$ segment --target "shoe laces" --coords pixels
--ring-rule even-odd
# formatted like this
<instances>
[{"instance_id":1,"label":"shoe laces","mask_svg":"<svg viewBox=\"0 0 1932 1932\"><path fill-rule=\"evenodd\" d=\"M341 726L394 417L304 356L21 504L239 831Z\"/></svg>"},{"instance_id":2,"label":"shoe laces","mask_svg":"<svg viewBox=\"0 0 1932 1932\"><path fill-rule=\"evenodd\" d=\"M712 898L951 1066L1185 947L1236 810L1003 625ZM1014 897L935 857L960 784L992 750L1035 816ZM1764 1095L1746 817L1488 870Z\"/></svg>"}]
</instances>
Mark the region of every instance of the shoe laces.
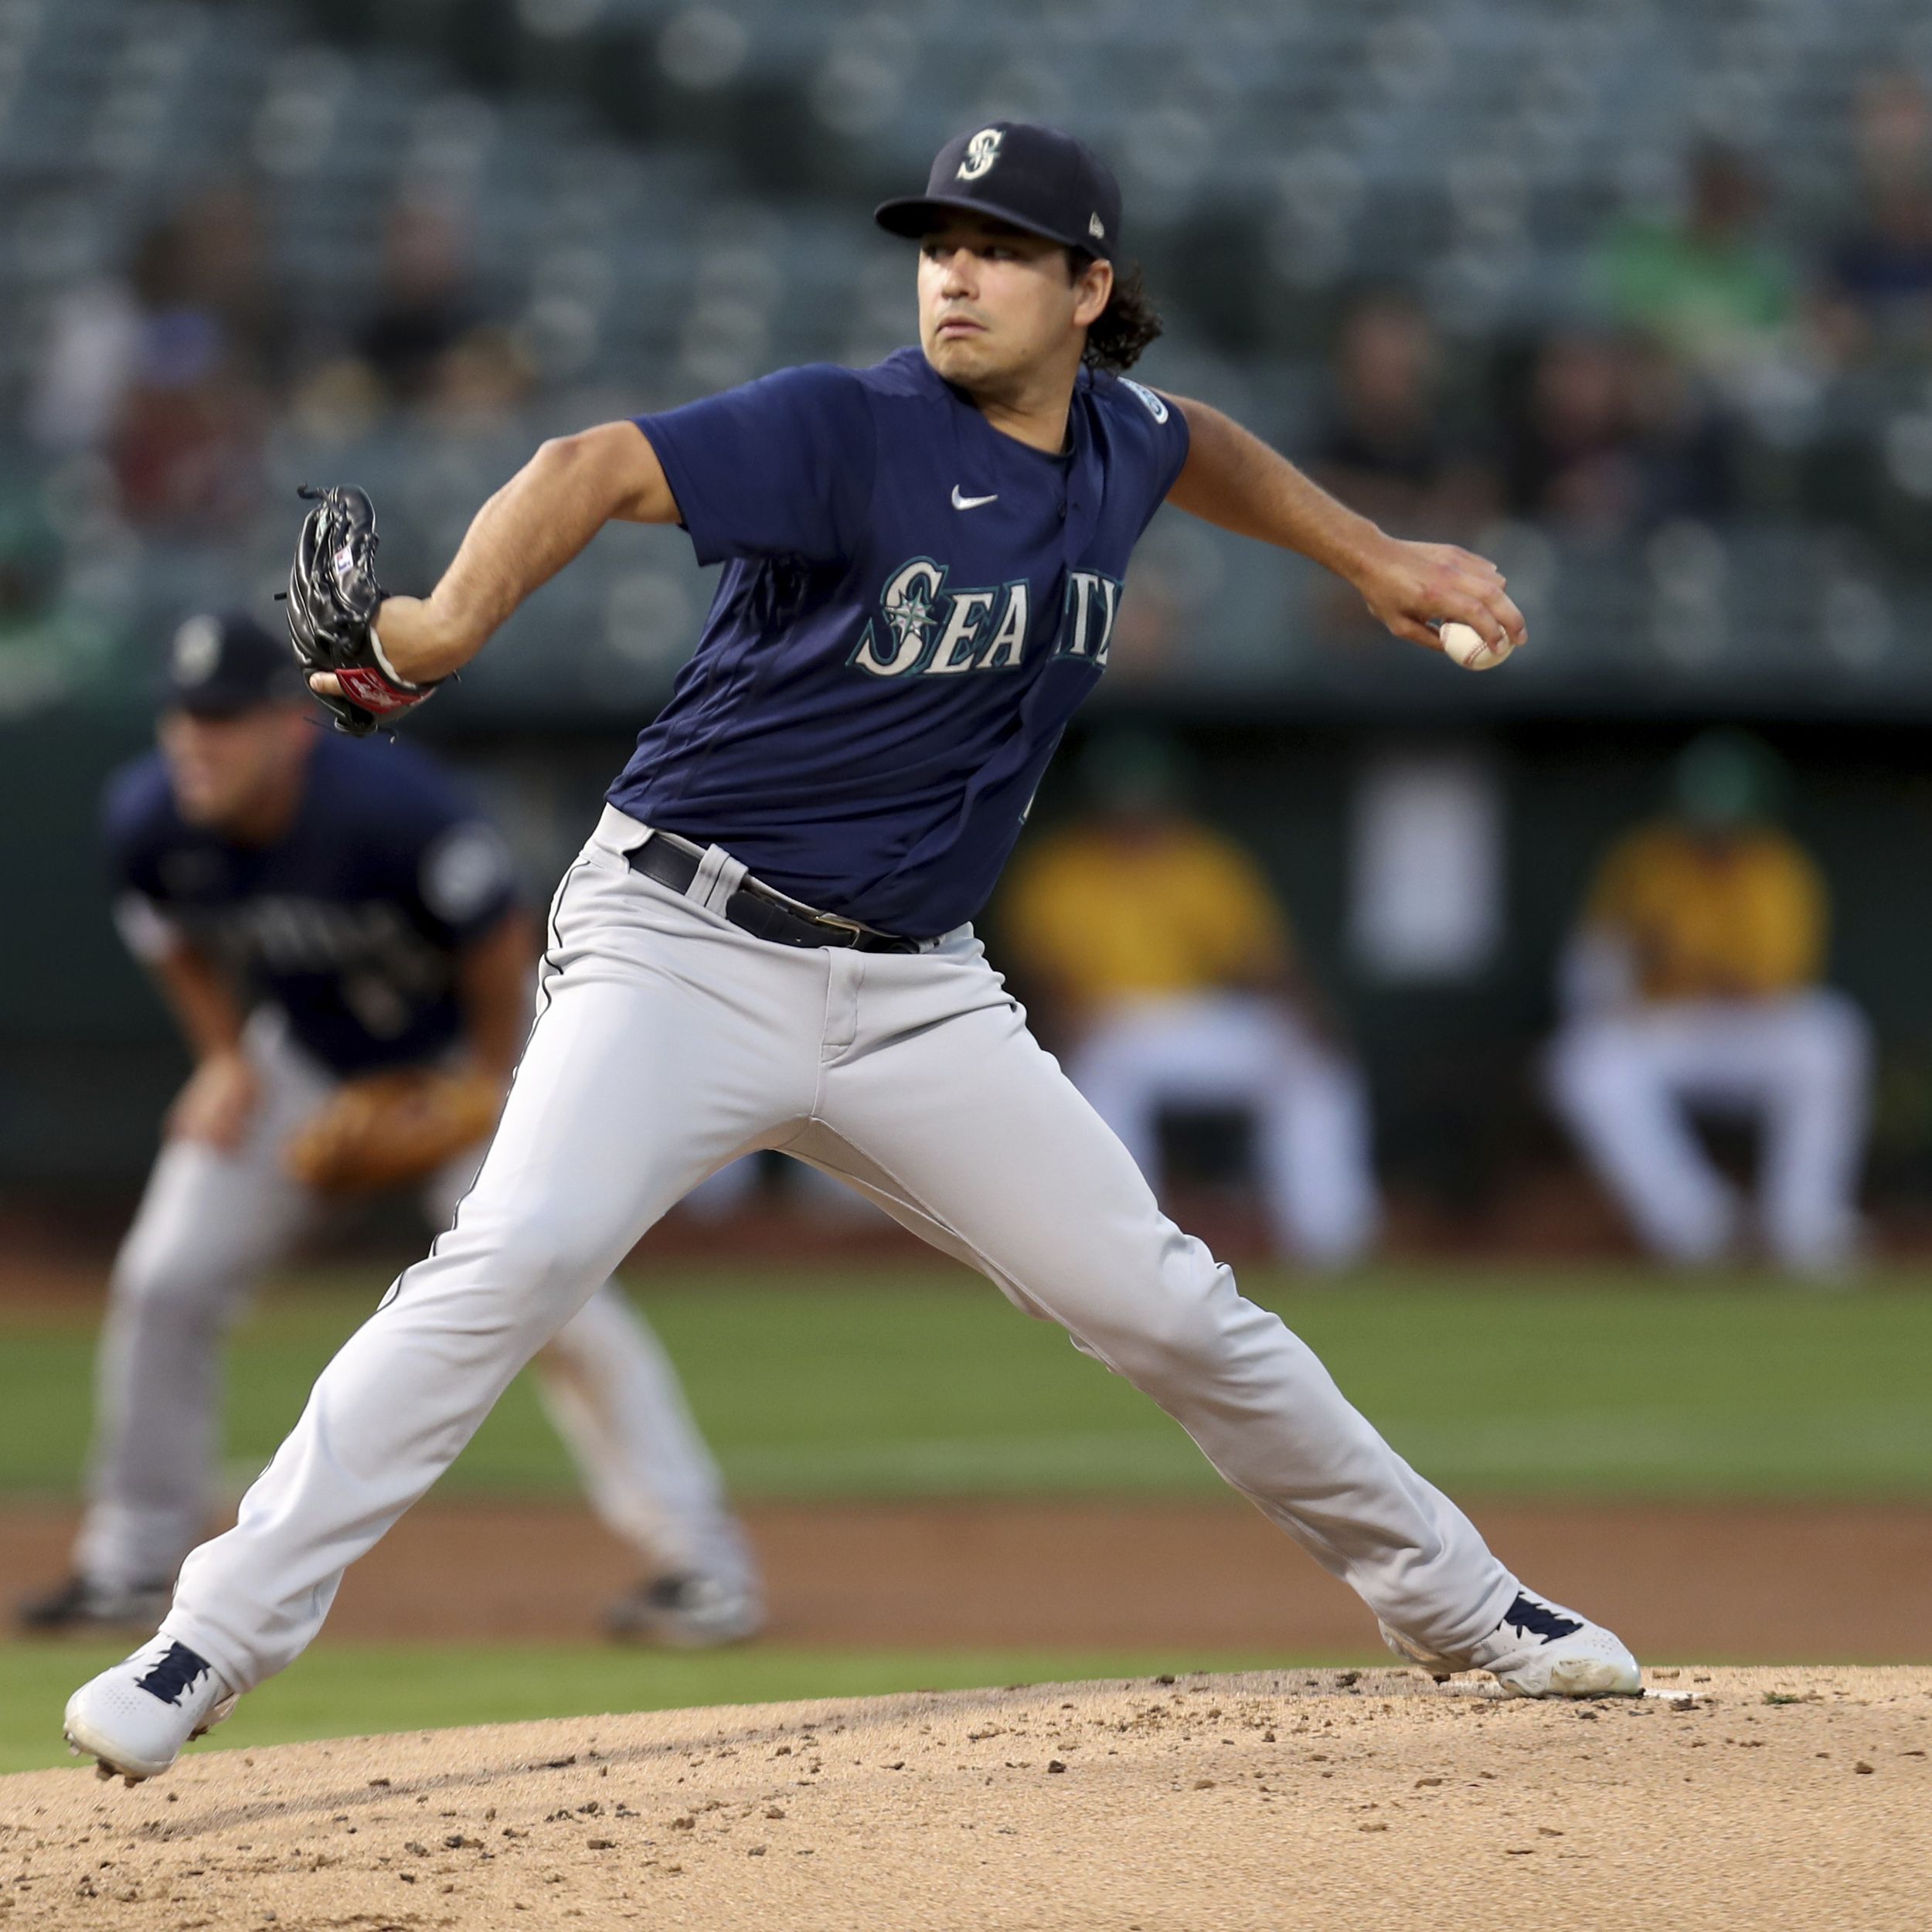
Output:
<instances>
[{"instance_id":1,"label":"shoe laces","mask_svg":"<svg viewBox=\"0 0 1932 1932\"><path fill-rule=\"evenodd\" d=\"M138 1686L165 1703L176 1704L199 1679L211 1672L208 1662L183 1644L174 1641L145 1676L138 1680Z\"/></svg>"},{"instance_id":2,"label":"shoe laces","mask_svg":"<svg viewBox=\"0 0 1932 1932\"><path fill-rule=\"evenodd\" d=\"M1574 1634L1583 1628L1582 1621L1525 1594L1520 1593L1502 1621L1503 1625L1512 1628L1526 1637L1532 1635L1545 1643Z\"/></svg>"}]
</instances>

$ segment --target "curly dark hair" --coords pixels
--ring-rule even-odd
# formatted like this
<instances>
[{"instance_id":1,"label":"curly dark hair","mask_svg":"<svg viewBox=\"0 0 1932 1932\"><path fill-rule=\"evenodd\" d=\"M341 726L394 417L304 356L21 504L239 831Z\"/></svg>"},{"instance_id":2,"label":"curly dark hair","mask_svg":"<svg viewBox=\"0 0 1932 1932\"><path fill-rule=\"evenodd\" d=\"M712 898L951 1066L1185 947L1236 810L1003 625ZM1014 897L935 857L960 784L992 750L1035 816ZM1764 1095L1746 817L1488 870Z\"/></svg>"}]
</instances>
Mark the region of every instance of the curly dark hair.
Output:
<instances>
[{"instance_id":1,"label":"curly dark hair","mask_svg":"<svg viewBox=\"0 0 1932 1932\"><path fill-rule=\"evenodd\" d=\"M1115 264L1114 284L1107 307L1089 328L1082 359L1087 366L1117 374L1132 368L1143 352L1162 334L1162 321L1148 297L1139 263L1128 261ZM1083 250L1068 250L1070 271L1077 281L1096 258Z\"/></svg>"}]
</instances>

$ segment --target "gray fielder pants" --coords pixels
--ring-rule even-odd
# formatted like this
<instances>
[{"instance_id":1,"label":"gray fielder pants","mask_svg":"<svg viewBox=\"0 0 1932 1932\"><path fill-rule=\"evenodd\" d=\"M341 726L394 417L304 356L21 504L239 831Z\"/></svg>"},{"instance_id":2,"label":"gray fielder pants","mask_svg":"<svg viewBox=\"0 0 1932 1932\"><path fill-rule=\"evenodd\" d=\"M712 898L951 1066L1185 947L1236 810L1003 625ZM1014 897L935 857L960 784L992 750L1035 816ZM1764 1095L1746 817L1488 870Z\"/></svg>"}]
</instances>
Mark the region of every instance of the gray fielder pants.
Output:
<instances>
[{"instance_id":1,"label":"gray fielder pants","mask_svg":"<svg viewBox=\"0 0 1932 1932\"><path fill-rule=\"evenodd\" d=\"M343 1574L453 1460L524 1362L569 1319L644 1231L698 1182L748 1150L775 1146L840 1176L935 1246L984 1272L1023 1311L1060 1322L1081 1349L1149 1394L1188 1431L1222 1475L1392 1624L1442 1652L1461 1653L1495 1628L1519 1587L1461 1511L1405 1464L1345 1400L1311 1351L1274 1315L1243 1299L1229 1270L1162 1216L1134 1161L1032 1037L968 929L903 956L789 948L750 937L716 912L743 869L714 848L687 898L639 877L624 859L646 829L608 808L555 899L537 1020L495 1141L453 1226L325 1370L295 1430L243 1502L236 1527L189 1556L164 1631L202 1655L239 1690L286 1667L318 1632Z\"/></svg>"},{"instance_id":2,"label":"gray fielder pants","mask_svg":"<svg viewBox=\"0 0 1932 1932\"><path fill-rule=\"evenodd\" d=\"M280 1014L264 1010L250 1019L243 1043L259 1080L261 1100L243 1144L231 1154L196 1141L171 1141L162 1149L114 1268L97 1370L97 1410L87 1510L76 1549L76 1568L91 1579L115 1587L168 1580L205 1529L213 1492L221 1340L260 1274L284 1256L328 1204L284 1172L280 1152L288 1137L334 1090L333 1077L288 1040ZM539 1395L576 1463L592 1505L610 1529L637 1548L651 1574L700 1570L736 1587L756 1588L750 1549L725 1504L719 1475L689 1415L675 1373L653 1335L614 1285L604 1281L536 1357ZM423 1188L423 1208L435 1225L445 1226L476 1172L481 1154L473 1151L447 1164Z\"/></svg>"}]
</instances>

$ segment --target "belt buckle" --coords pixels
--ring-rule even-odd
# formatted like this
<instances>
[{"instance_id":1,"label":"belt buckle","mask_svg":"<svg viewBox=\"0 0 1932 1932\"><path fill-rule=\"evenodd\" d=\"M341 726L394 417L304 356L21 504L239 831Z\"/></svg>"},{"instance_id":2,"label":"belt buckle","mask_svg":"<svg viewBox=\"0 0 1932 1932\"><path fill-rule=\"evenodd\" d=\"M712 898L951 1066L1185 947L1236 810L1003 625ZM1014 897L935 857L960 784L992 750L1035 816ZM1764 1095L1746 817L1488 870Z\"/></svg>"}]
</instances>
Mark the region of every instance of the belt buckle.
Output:
<instances>
[{"instance_id":1,"label":"belt buckle","mask_svg":"<svg viewBox=\"0 0 1932 1932\"><path fill-rule=\"evenodd\" d=\"M855 949L868 930L857 922L842 919L834 915L818 913L813 915L810 923L821 930L828 929L842 936L836 943L845 949Z\"/></svg>"}]
</instances>

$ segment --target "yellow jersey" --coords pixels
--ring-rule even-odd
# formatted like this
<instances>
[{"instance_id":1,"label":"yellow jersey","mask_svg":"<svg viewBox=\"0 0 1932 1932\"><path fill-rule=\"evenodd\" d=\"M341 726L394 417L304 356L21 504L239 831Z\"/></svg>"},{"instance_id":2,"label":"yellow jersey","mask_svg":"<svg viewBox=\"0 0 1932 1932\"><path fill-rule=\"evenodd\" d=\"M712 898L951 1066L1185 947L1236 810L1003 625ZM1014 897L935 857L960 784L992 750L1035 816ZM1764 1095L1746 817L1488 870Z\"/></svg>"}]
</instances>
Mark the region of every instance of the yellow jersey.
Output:
<instances>
[{"instance_id":1,"label":"yellow jersey","mask_svg":"<svg viewBox=\"0 0 1932 1932\"><path fill-rule=\"evenodd\" d=\"M1081 825L1044 837L1014 869L1002 904L1002 929L1019 963L1047 979L1060 995L1085 1004L1189 992L1263 979L1284 967L1291 951L1287 921L1258 868L1236 845L1205 827L1174 820L1141 841L1130 842L1098 826Z\"/></svg>"},{"instance_id":2,"label":"yellow jersey","mask_svg":"<svg viewBox=\"0 0 1932 1932\"><path fill-rule=\"evenodd\" d=\"M1714 996L1767 997L1814 983L1822 971L1828 917L1826 889L1818 869L1806 854L1781 831L1759 827L1715 840L1699 838L1674 823L1662 822L1639 828L1614 847L1600 870L1588 903L1586 923L1612 932L1631 944L1641 992L1652 1001Z\"/></svg>"}]
</instances>

